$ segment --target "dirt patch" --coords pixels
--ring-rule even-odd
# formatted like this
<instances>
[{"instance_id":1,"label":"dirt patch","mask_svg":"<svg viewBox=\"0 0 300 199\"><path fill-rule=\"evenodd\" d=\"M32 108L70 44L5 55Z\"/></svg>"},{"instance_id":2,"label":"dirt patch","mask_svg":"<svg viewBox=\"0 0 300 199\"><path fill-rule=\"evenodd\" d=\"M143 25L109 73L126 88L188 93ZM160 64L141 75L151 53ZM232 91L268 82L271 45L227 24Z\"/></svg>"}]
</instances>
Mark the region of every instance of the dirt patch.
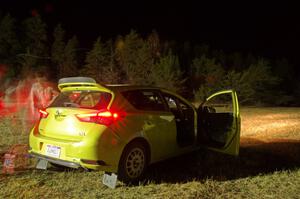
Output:
<instances>
[{"instance_id":1,"label":"dirt patch","mask_svg":"<svg viewBox=\"0 0 300 199\"><path fill-rule=\"evenodd\" d=\"M241 113L242 122L241 135L243 136L261 139L265 140L268 139L275 139L279 138L286 139L296 140L300 141L300 108L242 108Z\"/></svg>"}]
</instances>

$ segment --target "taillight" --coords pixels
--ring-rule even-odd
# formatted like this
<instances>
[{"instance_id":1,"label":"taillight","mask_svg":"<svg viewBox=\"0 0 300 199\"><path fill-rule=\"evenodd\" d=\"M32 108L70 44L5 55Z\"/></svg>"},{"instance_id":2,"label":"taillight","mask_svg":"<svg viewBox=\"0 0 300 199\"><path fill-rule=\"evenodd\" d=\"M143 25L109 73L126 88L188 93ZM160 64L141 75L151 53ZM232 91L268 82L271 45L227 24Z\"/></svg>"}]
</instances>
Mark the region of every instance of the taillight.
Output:
<instances>
[{"instance_id":1,"label":"taillight","mask_svg":"<svg viewBox=\"0 0 300 199\"><path fill-rule=\"evenodd\" d=\"M108 111L97 112L93 113L81 114L76 114L76 116L80 121L85 122L90 122L100 124L109 125L113 123L114 121L118 120L120 116L119 113L113 112L106 110Z\"/></svg>"},{"instance_id":2,"label":"taillight","mask_svg":"<svg viewBox=\"0 0 300 199\"><path fill-rule=\"evenodd\" d=\"M46 117L50 114L45 110L39 109L40 116L41 120L43 118L48 118Z\"/></svg>"}]
</instances>

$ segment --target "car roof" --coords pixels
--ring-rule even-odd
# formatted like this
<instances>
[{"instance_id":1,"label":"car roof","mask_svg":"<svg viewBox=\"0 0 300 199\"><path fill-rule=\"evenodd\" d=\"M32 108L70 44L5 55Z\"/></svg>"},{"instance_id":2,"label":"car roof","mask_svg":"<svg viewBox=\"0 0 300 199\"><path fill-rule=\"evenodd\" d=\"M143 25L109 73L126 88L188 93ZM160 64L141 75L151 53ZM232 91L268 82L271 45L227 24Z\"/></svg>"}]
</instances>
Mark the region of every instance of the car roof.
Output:
<instances>
[{"instance_id":1,"label":"car roof","mask_svg":"<svg viewBox=\"0 0 300 199\"><path fill-rule=\"evenodd\" d=\"M154 89L152 90L165 90L164 88L152 86L140 85L123 84L107 84L109 85L105 85L105 87L111 90L116 91L134 90L148 89L150 90Z\"/></svg>"}]
</instances>

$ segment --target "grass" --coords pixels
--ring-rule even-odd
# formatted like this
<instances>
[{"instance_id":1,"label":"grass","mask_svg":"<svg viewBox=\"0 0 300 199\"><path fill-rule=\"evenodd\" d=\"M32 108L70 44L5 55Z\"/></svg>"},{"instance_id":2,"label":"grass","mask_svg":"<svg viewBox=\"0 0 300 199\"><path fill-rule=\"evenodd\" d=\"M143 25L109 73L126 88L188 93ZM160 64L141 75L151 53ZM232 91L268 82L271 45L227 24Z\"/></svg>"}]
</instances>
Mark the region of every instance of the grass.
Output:
<instances>
[{"instance_id":1,"label":"grass","mask_svg":"<svg viewBox=\"0 0 300 199\"><path fill-rule=\"evenodd\" d=\"M30 129L29 125L24 123L27 121L23 121L12 116L10 117L0 117L0 154L8 150L11 145L18 144L27 144L28 142L28 136Z\"/></svg>"},{"instance_id":2,"label":"grass","mask_svg":"<svg viewBox=\"0 0 300 199\"><path fill-rule=\"evenodd\" d=\"M69 172L39 171L27 171L21 174L15 175L8 177L2 178L0 182L0 186L2 198L93 198L299 198L299 180L300 170L295 171L280 171L269 174L262 174L252 177L223 181L219 181L211 179L204 179L200 181L196 180L192 180L188 182L174 183L163 182L158 184L154 183L149 183L139 186L120 186L113 190L102 185L99 173L95 172L86 173L77 171Z\"/></svg>"},{"instance_id":3,"label":"grass","mask_svg":"<svg viewBox=\"0 0 300 199\"><path fill-rule=\"evenodd\" d=\"M243 108L241 112L242 118L242 132L240 152L240 157L232 157L204 150L178 157L152 165L148 170L145 177L145 181L138 186L127 186L119 182L116 189L110 189L102 184L102 172L86 172L79 170L66 170L50 169L46 171L35 170L31 168L12 175L0 175L0 198L117 198L299 198L300 192L300 108ZM9 120L7 125L2 125L0 132L0 145L7 149L7 145L22 141L5 138L5 131L9 130Z\"/></svg>"}]
</instances>

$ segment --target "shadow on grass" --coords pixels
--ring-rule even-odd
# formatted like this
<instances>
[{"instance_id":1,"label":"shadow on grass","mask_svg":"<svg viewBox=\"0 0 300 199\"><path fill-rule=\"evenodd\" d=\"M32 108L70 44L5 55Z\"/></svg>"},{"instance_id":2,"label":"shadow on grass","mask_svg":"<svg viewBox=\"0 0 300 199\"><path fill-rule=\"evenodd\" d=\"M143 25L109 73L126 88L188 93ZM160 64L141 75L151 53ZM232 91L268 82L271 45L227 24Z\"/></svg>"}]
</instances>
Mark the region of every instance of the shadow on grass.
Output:
<instances>
[{"instance_id":1,"label":"shadow on grass","mask_svg":"<svg viewBox=\"0 0 300 199\"><path fill-rule=\"evenodd\" d=\"M149 181L153 183L159 183L163 182L170 183L180 183L195 180L205 180L208 178L221 181L241 178L263 174L271 173L275 171L288 170L292 170L300 167L300 141L288 140L274 140L271 142L264 142L254 139L244 139L241 140L240 153L239 157L234 157L206 150L201 150L155 164L149 167L147 172L145 175L145 181Z\"/></svg>"}]
</instances>

